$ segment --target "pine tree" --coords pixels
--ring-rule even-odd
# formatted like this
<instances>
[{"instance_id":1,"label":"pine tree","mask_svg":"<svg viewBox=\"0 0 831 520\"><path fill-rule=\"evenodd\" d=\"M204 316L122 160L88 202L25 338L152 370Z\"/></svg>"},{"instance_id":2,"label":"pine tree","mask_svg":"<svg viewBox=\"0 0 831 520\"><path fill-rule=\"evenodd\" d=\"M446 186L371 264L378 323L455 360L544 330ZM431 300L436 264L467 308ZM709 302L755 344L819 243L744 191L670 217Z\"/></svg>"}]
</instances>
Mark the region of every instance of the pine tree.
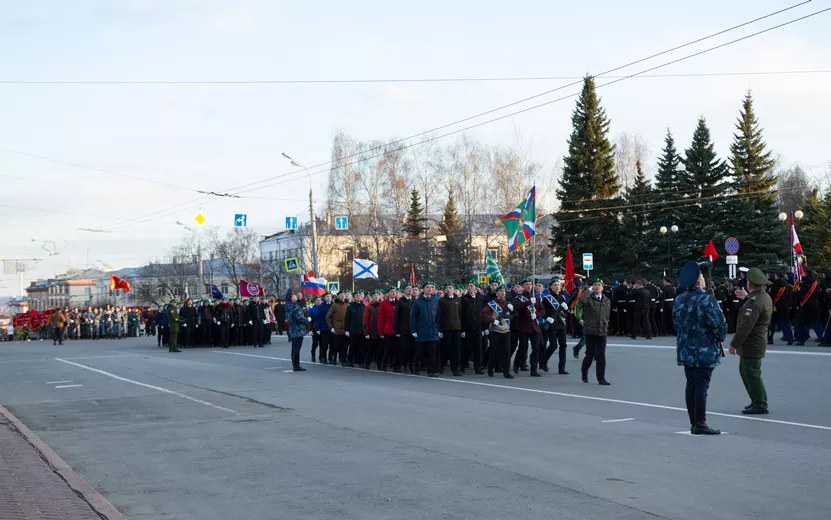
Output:
<instances>
[{"instance_id":1,"label":"pine tree","mask_svg":"<svg viewBox=\"0 0 831 520\"><path fill-rule=\"evenodd\" d=\"M413 187L411 194L410 206L402 229L409 238L417 238L422 236L426 230L426 217L424 214L424 209L421 203L421 197L419 191Z\"/></svg>"},{"instance_id":2,"label":"pine tree","mask_svg":"<svg viewBox=\"0 0 831 520\"><path fill-rule=\"evenodd\" d=\"M730 150L732 155L731 160L732 172L736 193L747 195L733 202L734 217L730 221L733 227L730 232L737 237L741 244L740 254L743 264L760 267L776 263L781 254L781 229L777 219L778 179L772 172L774 163L762 137L762 132L754 112L751 94L749 91L743 101Z\"/></svg>"},{"instance_id":3,"label":"pine tree","mask_svg":"<svg viewBox=\"0 0 831 520\"><path fill-rule=\"evenodd\" d=\"M667 129L664 148L658 162L658 166L655 179L653 202L668 202L667 206L657 206L656 221L660 221L662 225L678 224L678 211L671 208L680 204L675 201L682 199L683 193L679 193L683 171L682 160L676 148L674 139L670 130Z\"/></svg>"},{"instance_id":4,"label":"pine tree","mask_svg":"<svg viewBox=\"0 0 831 520\"><path fill-rule=\"evenodd\" d=\"M728 167L724 161L718 159L705 118L701 117L695 130L690 148L686 149L683 160L684 170L680 176L679 188L685 202L679 208L678 257L673 252L673 257L678 258L680 266L685 261L698 259L702 256L701 252L711 238L717 244L723 244L727 236L726 226L729 222L729 202L720 198L729 194L726 182L728 178ZM718 260L723 263L723 254Z\"/></svg>"},{"instance_id":5,"label":"pine tree","mask_svg":"<svg viewBox=\"0 0 831 520\"><path fill-rule=\"evenodd\" d=\"M583 89L572 115L573 130L569 139L569 153L564 159L564 166L557 195L561 203L552 230L551 245L557 254L564 254L567 244L571 243L574 256L578 258L584 253L594 253L595 267L600 266L602 272L609 273L616 268L622 253L619 244L619 213L613 210L597 209L619 205L621 200L616 197L620 189L620 182L614 168L614 147L608 139L608 134L610 123L596 95L594 79L588 75L584 81Z\"/></svg>"},{"instance_id":6,"label":"pine tree","mask_svg":"<svg viewBox=\"0 0 831 520\"><path fill-rule=\"evenodd\" d=\"M451 184L448 189L448 198L444 208L443 218L440 224L440 233L446 237L444 244L443 256L445 273L450 279L460 280L465 273L464 259L463 256L465 238L464 233L460 233L460 223L455 200L455 194Z\"/></svg>"},{"instance_id":7,"label":"pine tree","mask_svg":"<svg viewBox=\"0 0 831 520\"><path fill-rule=\"evenodd\" d=\"M621 259L620 266L623 271L618 274L638 276L649 274L654 274L655 268L651 259L650 249L654 246L655 234L653 227L654 217L650 215L651 211L648 206L642 206L649 203L652 198L652 188L649 181L644 174L641 161L636 160L636 176L631 186L624 191L624 201L626 206L641 206L628 208L623 211L622 230L619 242L626 253Z\"/></svg>"}]
</instances>

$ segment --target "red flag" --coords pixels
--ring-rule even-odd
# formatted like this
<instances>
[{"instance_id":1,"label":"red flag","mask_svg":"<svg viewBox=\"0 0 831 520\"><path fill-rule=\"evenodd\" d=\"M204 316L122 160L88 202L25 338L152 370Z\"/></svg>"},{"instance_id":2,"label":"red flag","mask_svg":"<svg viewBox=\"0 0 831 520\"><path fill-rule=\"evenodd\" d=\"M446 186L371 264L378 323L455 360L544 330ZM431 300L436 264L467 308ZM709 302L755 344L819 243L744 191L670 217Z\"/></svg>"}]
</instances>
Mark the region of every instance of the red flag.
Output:
<instances>
[{"instance_id":1,"label":"red flag","mask_svg":"<svg viewBox=\"0 0 831 520\"><path fill-rule=\"evenodd\" d=\"M705 255L709 257L711 262L716 260L719 256L711 238L708 244L702 252Z\"/></svg>"},{"instance_id":2,"label":"red flag","mask_svg":"<svg viewBox=\"0 0 831 520\"><path fill-rule=\"evenodd\" d=\"M410 283L412 283L414 286L417 282L416 281L416 278L414 270L414 264L411 264Z\"/></svg>"},{"instance_id":3,"label":"red flag","mask_svg":"<svg viewBox=\"0 0 831 520\"><path fill-rule=\"evenodd\" d=\"M575 273L574 269L573 260L570 244L568 244L566 256L565 261L565 275L564 288L567 293L571 294L575 288L574 283Z\"/></svg>"},{"instance_id":4,"label":"red flag","mask_svg":"<svg viewBox=\"0 0 831 520\"><path fill-rule=\"evenodd\" d=\"M263 288L256 284L250 283L244 280L240 279L239 285L240 289L240 296L245 297L254 297L265 296L265 292Z\"/></svg>"},{"instance_id":5,"label":"red flag","mask_svg":"<svg viewBox=\"0 0 831 520\"><path fill-rule=\"evenodd\" d=\"M115 275L111 274L110 279L110 290L124 289L125 293L130 291L130 283L127 281Z\"/></svg>"}]
</instances>

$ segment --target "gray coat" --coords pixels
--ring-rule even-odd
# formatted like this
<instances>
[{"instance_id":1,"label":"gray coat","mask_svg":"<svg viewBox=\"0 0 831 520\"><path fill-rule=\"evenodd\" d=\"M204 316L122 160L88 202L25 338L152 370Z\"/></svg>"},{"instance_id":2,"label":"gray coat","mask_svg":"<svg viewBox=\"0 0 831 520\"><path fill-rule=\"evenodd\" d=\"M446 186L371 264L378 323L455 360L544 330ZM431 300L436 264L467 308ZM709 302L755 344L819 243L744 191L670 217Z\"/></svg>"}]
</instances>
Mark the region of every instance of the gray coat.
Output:
<instances>
[{"instance_id":1,"label":"gray coat","mask_svg":"<svg viewBox=\"0 0 831 520\"><path fill-rule=\"evenodd\" d=\"M611 310L611 298L604 295L599 302L590 291L585 291L582 296L576 307L576 312L578 319L584 320L584 332L586 335L607 336Z\"/></svg>"}]
</instances>

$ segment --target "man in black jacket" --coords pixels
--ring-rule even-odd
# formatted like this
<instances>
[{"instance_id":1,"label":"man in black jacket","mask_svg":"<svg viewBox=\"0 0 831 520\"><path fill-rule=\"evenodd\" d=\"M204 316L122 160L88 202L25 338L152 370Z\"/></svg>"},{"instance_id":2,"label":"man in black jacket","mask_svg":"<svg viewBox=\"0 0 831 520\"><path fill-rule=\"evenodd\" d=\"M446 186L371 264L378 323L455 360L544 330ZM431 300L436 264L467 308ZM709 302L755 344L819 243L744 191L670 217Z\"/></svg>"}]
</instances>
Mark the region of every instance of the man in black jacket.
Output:
<instances>
[{"instance_id":1,"label":"man in black jacket","mask_svg":"<svg viewBox=\"0 0 831 520\"><path fill-rule=\"evenodd\" d=\"M797 308L796 331L796 345L803 346L810 336L809 327L814 330L817 337L817 342L823 342L823 327L820 317L819 297L822 290L816 275L810 268L806 268L804 277L794 297L794 304Z\"/></svg>"},{"instance_id":2,"label":"man in black jacket","mask_svg":"<svg viewBox=\"0 0 831 520\"><path fill-rule=\"evenodd\" d=\"M286 316L285 304L282 300L278 299L276 304L274 308L275 319L277 327L277 331L279 335L283 335Z\"/></svg>"},{"instance_id":3,"label":"man in black jacket","mask_svg":"<svg viewBox=\"0 0 831 520\"><path fill-rule=\"evenodd\" d=\"M663 308L658 304L661 296L661 292L656 283L649 281L646 287L650 295L649 316L649 321L651 333L652 336L660 335L661 333L658 327L657 320L658 309Z\"/></svg>"},{"instance_id":4,"label":"man in black jacket","mask_svg":"<svg viewBox=\"0 0 831 520\"><path fill-rule=\"evenodd\" d=\"M774 344L774 337L777 325L782 332L784 338L789 345L793 345L794 342L793 333L790 321L790 310L792 305L793 291L790 285L785 282L783 273L774 273L772 282L769 286L768 291L773 303L773 312L768 331L767 343L770 345Z\"/></svg>"},{"instance_id":5,"label":"man in black jacket","mask_svg":"<svg viewBox=\"0 0 831 520\"><path fill-rule=\"evenodd\" d=\"M674 336L675 334L673 319L672 315L674 308L674 303L676 295L676 290L673 286L668 278L664 278L660 305L662 309L662 321L664 334Z\"/></svg>"},{"instance_id":6,"label":"man in black jacket","mask_svg":"<svg viewBox=\"0 0 831 520\"><path fill-rule=\"evenodd\" d=\"M260 348L264 348L263 327L263 322L265 319L264 309L260 302L259 297L254 297L252 301L249 304L249 309L248 322L252 332L252 345Z\"/></svg>"},{"instance_id":7,"label":"man in black jacket","mask_svg":"<svg viewBox=\"0 0 831 520\"><path fill-rule=\"evenodd\" d=\"M467 292L461 299L461 318L463 339L462 344L462 351L461 370L463 374L471 358L472 359L475 373L479 375L485 375L482 366L482 324L480 316L481 311L485 304L483 295L478 290L475 279L471 279L467 287Z\"/></svg>"},{"instance_id":8,"label":"man in black jacket","mask_svg":"<svg viewBox=\"0 0 831 520\"><path fill-rule=\"evenodd\" d=\"M651 328L648 317L651 297L650 293L643 285L642 280L636 280L632 291L630 291L630 301L633 301L633 310L634 314L633 321L633 326L631 338L635 340L642 330L645 332L646 339L652 339Z\"/></svg>"},{"instance_id":9,"label":"man in black jacket","mask_svg":"<svg viewBox=\"0 0 831 520\"><path fill-rule=\"evenodd\" d=\"M413 372L414 346L414 339L411 333L410 322L410 316L413 303L412 290L412 285L408 283L404 287L403 292L403 296L397 300L394 312L394 329L396 337L399 338L398 355L396 355L394 363L394 372L403 367L404 373Z\"/></svg>"},{"instance_id":10,"label":"man in black jacket","mask_svg":"<svg viewBox=\"0 0 831 520\"><path fill-rule=\"evenodd\" d=\"M553 278L549 285L549 291L543 298L543 304L545 311L545 319L548 326L546 332L548 339L549 345L542 359L541 368L544 372L549 372L548 361L559 347L558 373L566 375L569 373L565 371L567 344L565 330L569 307L562 292L562 284L558 278Z\"/></svg>"},{"instance_id":11,"label":"man in black jacket","mask_svg":"<svg viewBox=\"0 0 831 520\"><path fill-rule=\"evenodd\" d=\"M613 289L612 312L615 325L615 331L618 336L626 336L628 331L627 328L627 311L629 286L628 281L625 281Z\"/></svg>"},{"instance_id":12,"label":"man in black jacket","mask_svg":"<svg viewBox=\"0 0 831 520\"><path fill-rule=\"evenodd\" d=\"M180 335L179 344L182 348L188 348L194 346L196 343L196 336L197 312L191 300L187 300L185 304L182 308L179 313L181 331Z\"/></svg>"}]
</instances>

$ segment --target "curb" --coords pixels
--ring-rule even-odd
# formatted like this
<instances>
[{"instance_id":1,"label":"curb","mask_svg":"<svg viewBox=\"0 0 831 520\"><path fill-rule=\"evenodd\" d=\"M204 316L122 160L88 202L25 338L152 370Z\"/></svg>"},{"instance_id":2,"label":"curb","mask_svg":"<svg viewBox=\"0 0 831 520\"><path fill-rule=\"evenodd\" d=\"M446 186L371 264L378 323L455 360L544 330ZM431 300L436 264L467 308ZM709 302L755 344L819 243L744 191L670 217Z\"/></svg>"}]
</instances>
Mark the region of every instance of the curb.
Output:
<instances>
[{"instance_id":1,"label":"curb","mask_svg":"<svg viewBox=\"0 0 831 520\"><path fill-rule=\"evenodd\" d=\"M124 516L106 499L69 467L67 463L5 407L0 404L0 414L7 419L40 454L48 463L54 471L64 479L72 490L81 494L94 510L98 513L105 516L108 520L127 520Z\"/></svg>"}]
</instances>

